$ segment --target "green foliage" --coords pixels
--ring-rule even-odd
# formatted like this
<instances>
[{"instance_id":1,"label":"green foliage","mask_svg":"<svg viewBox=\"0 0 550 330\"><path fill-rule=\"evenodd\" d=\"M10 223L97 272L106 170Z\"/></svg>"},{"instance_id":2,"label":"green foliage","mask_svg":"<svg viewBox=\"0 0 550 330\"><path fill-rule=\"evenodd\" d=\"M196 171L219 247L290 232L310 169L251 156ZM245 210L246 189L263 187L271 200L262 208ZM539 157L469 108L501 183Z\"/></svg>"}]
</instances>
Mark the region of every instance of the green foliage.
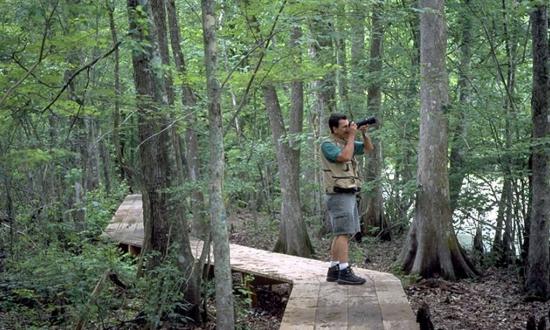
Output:
<instances>
[{"instance_id":1,"label":"green foliage","mask_svg":"<svg viewBox=\"0 0 550 330\"><path fill-rule=\"evenodd\" d=\"M184 294L188 279L183 276L180 268L178 268L175 255L177 249L174 247L170 257L166 259L159 265L153 269L145 270L143 276L137 280L135 289L135 295L140 298L140 310L142 310L148 323L155 327L161 327L164 321L169 320L177 320L184 323L188 321L181 313L189 308L184 299ZM153 257L153 254L145 256L145 264L147 259Z\"/></svg>"},{"instance_id":2,"label":"green foliage","mask_svg":"<svg viewBox=\"0 0 550 330\"><path fill-rule=\"evenodd\" d=\"M252 305L252 298L254 294L251 285L254 280L254 276L247 274L241 274L241 281L233 284L233 289L235 300L234 304L236 312L236 329L251 329L249 325L246 322L246 317L249 312Z\"/></svg>"},{"instance_id":3,"label":"green foliage","mask_svg":"<svg viewBox=\"0 0 550 330\"><path fill-rule=\"evenodd\" d=\"M134 279L135 268L126 257L122 257L117 249L111 245L93 244L84 243L79 246L79 253L75 254L56 241L45 248L29 251L23 260L11 261L7 265L9 272L0 274L4 289L2 293L4 299L0 299L0 306L7 312L6 319L8 323L3 325L9 328L16 324L25 327L48 327L54 324L74 324L78 319L82 318L95 322L100 322L104 319L115 316L109 314L121 307L123 301L114 294L115 287L106 282L106 288L97 298L92 306L88 304L91 293L104 272L110 269L125 281ZM21 315L33 315L22 319ZM9 320L15 322L10 326Z\"/></svg>"}]
</instances>

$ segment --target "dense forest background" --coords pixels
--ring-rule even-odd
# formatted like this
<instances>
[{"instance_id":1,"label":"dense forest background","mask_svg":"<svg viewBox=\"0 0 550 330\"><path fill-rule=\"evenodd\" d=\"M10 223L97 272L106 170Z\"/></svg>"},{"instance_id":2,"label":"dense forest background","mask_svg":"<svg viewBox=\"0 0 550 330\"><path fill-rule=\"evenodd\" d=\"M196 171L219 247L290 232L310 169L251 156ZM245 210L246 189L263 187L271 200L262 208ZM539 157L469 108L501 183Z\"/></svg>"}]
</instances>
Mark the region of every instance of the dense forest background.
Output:
<instances>
[{"instance_id":1,"label":"dense forest background","mask_svg":"<svg viewBox=\"0 0 550 330\"><path fill-rule=\"evenodd\" d=\"M0 327L82 326L86 322L96 327L116 326L139 315L154 327L181 316L181 323L197 317L200 308L189 313L187 302L200 306L201 297L232 283L201 281L201 274L178 261L189 254L187 234L174 235L175 247L159 238L168 227L154 225L176 220L180 232L214 241L216 254L222 257L228 234L224 219L244 213L256 219L241 230L262 230L276 239L269 249L307 257L326 258L326 230L320 170L319 141L328 134L327 117L332 112L343 112L355 121L376 115L379 123L369 130L377 152L360 161L366 180L360 204L363 237L402 241L418 213L415 202L419 200L419 156L431 143L420 136L423 106L421 40L443 37L442 76L447 89L437 115L443 119L433 129L445 132L444 163L451 236L458 235L457 249L473 267L455 265L455 273L442 266L429 270L415 268L402 256L391 269L397 274L454 279L481 273L488 267L511 267L529 298L546 301L549 297L548 248L550 128L548 106L548 18L546 1L515 1L446 0L443 7L443 35L421 33L421 15L433 14L428 1L391 0L293 1L244 0L240 1L74 1L62 0L22 1L0 1L0 132ZM101 234L122 199L129 193L143 193L146 215L146 242L139 262L122 253ZM125 283L98 290L108 274ZM539 235L530 240L543 255L529 254L529 235ZM360 263L365 256L358 252L352 261ZM536 262L540 274L529 276Z\"/></svg>"}]
</instances>

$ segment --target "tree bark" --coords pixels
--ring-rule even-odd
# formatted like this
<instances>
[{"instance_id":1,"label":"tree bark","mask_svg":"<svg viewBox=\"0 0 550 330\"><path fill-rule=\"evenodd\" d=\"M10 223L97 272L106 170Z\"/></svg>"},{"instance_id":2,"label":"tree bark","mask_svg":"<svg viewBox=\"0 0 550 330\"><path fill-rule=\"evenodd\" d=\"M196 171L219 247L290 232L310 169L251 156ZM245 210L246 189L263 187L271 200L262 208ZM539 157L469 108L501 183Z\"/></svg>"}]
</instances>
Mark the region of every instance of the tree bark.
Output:
<instances>
[{"instance_id":1,"label":"tree bark","mask_svg":"<svg viewBox=\"0 0 550 330\"><path fill-rule=\"evenodd\" d=\"M151 5L154 23L156 27L160 58L163 66L168 67L170 63L167 35L165 0L152 0ZM175 159L172 160L175 164L177 172L175 177L179 186L183 184L184 180L183 176L184 176L182 149L177 131L177 125L170 123L171 143L173 148ZM160 69L164 78L165 91L167 100L167 105L173 108L175 101L175 95L171 73L165 69ZM179 203L181 207L184 204Z\"/></svg>"},{"instance_id":2,"label":"tree bark","mask_svg":"<svg viewBox=\"0 0 550 330\"><path fill-rule=\"evenodd\" d=\"M418 155L416 216L411 227L400 257L404 272L415 273L425 278L440 275L447 279L456 279L462 277L474 276L476 273L459 244L452 226L449 195L449 185L447 167L447 151L448 143L446 113L448 105L448 79L445 67L446 37L446 27L444 10L444 0L420 0L421 16L420 22L421 48L421 112L420 135Z\"/></svg>"},{"instance_id":3,"label":"tree bark","mask_svg":"<svg viewBox=\"0 0 550 330\"><path fill-rule=\"evenodd\" d=\"M161 263L177 242L176 259L185 279L189 277L191 273L194 259L191 252L185 220L174 202L177 197L174 193L174 182L177 182L175 164L171 162L168 154L171 146L171 134L168 127L169 121L166 115L161 111L167 100L164 87L164 78L161 72L154 67L154 63L162 63L158 51L158 43L156 27L152 22L152 15L148 0L127 0L130 36L134 42L147 46L132 49L132 58L137 99L140 167L140 177L143 205L144 237L142 253L139 268L141 274L143 269L152 269ZM144 262L143 256L150 254L152 256Z\"/></svg>"},{"instance_id":4,"label":"tree bark","mask_svg":"<svg viewBox=\"0 0 550 330\"><path fill-rule=\"evenodd\" d=\"M550 297L549 268L549 232L550 210L550 154L548 150L548 143L540 143L540 139L547 139L550 134L550 71L550 59L548 39L548 13L547 6L537 5L531 14L533 61L533 76L532 99L531 103L533 127L532 168L533 184L532 197L533 195L532 205L528 254L528 263L525 289L528 295L539 297L545 300Z\"/></svg>"},{"instance_id":5,"label":"tree bark","mask_svg":"<svg viewBox=\"0 0 550 330\"><path fill-rule=\"evenodd\" d=\"M126 179L130 185L131 183L131 177L125 169L126 168L124 158L124 147L121 139L120 124L120 98L121 94L120 79L120 52L117 46L114 52L114 79L115 97L113 101L114 105L113 116L113 131L112 138L115 151L115 163L121 179ZM109 23L113 45L116 45L118 41L117 32L114 17L114 12L115 8L106 0L109 17Z\"/></svg>"},{"instance_id":6,"label":"tree bark","mask_svg":"<svg viewBox=\"0 0 550 330\"><path fill-rule=\"evenodd\" d=\"M169 0L167 4L167 8L170 36L171 46L177 70L182 77L181 93L181 99L187 124L185 132L185 156L187 167L187 176L191 183L197 186L201 176L200 169L200 163L198 147L198 137L194 127L196 122L196 118L194 112L197 101L194 91L185 78L187 72L185 60L181 46L181 38L176 9L174 0ZM204 197L200 187L196 186L191 193L192 200L191 201L193 218L192 231L193 235L202 239L206 239L210 230L208 222L202 211L204 207Z\"/></svg>"},{"instance_id":7,"label":"tree bark","mask_svg":"<svg viewBox=\"0 0 550 330\"><path fill-rule=\"evenodd\" d=\"M272 133L272 140L276 148L277 159L278 165L282 199L281 204L280 227L279 238L274 250L277 252L305 257L311 257L313 253L313 247L309 238L305 224L302 217L299 189L298 172L292 173L297 169L297 165L292 163L291 158L293 157L289 142L284 141L287 137L281 110L276 91L274 86L268 83L262 88L264 95L264 100L268 114Z\"/></svg>"},{"instance_id":8,"label":"tree bark","mask_svg":"<svg viewBox=\"0 0 550 330\"><path fill-rule=\"evenodd\" d=\"M363 231L364 234L380 234L380 237L385 240L391 240L391 235L385 214L381 182L381 172L383 160L383 148L380 139L375 135L373 135L374 152L367 155L366 170L366 179L369 189L366 194L366 211L363 217L364 224ZM381 1L373 4L372 15L372 28L370 50L370 58L367 71L369 76L367 91L367 105L370 114L375 115L378 121L377 127L382 127L383 121L383 115L381 107L382 97L381 93L382 77L382 66L383 46L384 28L382 20L382 16L384 3ZM370 230L377 227L376 231Z\"/></svg>"},{"instance_id":9,"label":"tree bark","mask_svg":"<svg viewBox=\"0 0 550 330\"><path fill-rule=\"evenodd\" d=\"M414 201L414 196L403 191L406 185L414 180L415 158L415 152L411 145L411 137L415 135L414 126L407 115L403 116L399 126L403 128L399 143L401 144L403 152L402 156L397 160L395 180L397 186L402 188L396 190L395 198L395 204L397 208L396 217L397 221L408 223L408 212ZM410 28L410 32L412 41L412 48L409 54L410 58L410 77L406 91L406 97L405 108L410 109L417 107L418 91L418 74L420 70L420 27L419 15L415 14L409 16L408 24ZM406 11L418 12L418 3L414 0L409 0L404 3Z\"/></svg>"},{"instance_id":10,"label":"tree bark","mask_svg":"<svg viewBox=\"0 0 550 330\"><path fill-rule=\"evenodd\" d=\"M214 244L214 256L216 264L215 270L216 288L216 329L233 329L235 324L234 315L230 261L230 256L227 227L227 221L222 193L224 162L222 116L220 101L220 86L216 77L217 63L216 30L215 0L202 0L202 20L205 56L204 57L207 83L208 104L210 128L209 132L210 136L210 202L211 222Z\"/></svg>"},{"instance_id":11,"label":"tree bark","mask_svg":"<svg viewBox=\"0 0 550 330\"><path fill-rule=\"evenodd\" d=\"M111 170L110 172L111 164L111 160L110 155L107 148L106 143L102 138L99 142L99 150L100 158L102 169L104 188L106 193L109 194L111 193ZM101 130L99 134L101 137Z\"/></svg>"},{"instance_id":12,"label":"tree bark","mask_svg":"<svg viewBox=\"0 0 550 330\"><path fill-rule=\"evenodd\" d=\"M158 41L160 57L163 65L167 67L170 65L170 60L167 35L167 16L164 0L152 0L151 3L152 14L156 29L156 34ZM188 276L187 286L185 290L186 301L192 305L189 314L196 322L200 319L200 272L202 267L195 261L186 263L185 267L180 267ZM177 187L181 187L185 183L184 176L182 149L179 136L177 132L177 126L170 123L171 127L169 130L171 141L169 145L173 151L174 158L169 159L176 172L174 175L174 182ZM166 92L166 101L169 106L173 106L175 102L175 95L172 77L168 71L161 70L164 80ZM172 201L174 207L180 216L187 213L184 206L182 193L178 193L179 197ZM184 246L189 245L189 237L186 235L177 237L182 240L175 242L180 246ZM186 256L186 260L193 260L192 256ZM187 225L183 229L187 232Z\"/></svg>"}]
</instances>

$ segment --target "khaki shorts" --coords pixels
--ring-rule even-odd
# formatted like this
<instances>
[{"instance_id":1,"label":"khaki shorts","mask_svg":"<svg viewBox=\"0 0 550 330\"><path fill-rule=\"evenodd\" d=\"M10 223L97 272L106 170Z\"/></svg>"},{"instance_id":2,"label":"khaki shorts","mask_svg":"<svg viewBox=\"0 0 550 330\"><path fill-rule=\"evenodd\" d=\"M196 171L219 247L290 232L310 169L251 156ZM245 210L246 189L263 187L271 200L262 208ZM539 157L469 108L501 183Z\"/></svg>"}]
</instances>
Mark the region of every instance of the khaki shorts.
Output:
<instances>
[{"instance_id":1,"label":"khaki shorts","mask_svg":"<svg viewBox=\"0 0 550 330\"><path fill-rule=\"evenodd\" d=\"M359 216L357 206L356 197L354 193L337 193L333 194L326 194L325 198L333 234L336 235L344 235L346 234L353 235L360 231L360 227Z\"/></svg>"}]
</instances>

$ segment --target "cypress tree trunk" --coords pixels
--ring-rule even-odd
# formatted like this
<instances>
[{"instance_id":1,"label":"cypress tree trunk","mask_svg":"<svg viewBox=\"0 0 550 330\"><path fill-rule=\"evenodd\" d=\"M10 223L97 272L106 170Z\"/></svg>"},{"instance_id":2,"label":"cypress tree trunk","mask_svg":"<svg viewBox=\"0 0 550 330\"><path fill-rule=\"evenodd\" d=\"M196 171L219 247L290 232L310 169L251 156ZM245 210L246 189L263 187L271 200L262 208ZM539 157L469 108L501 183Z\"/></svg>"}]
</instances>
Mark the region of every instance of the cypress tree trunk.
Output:
<instances>
[{"instance_id":1,"label":"cypress tree trunk","mask_svg":"<svg viewBox=\"0 0 550 330\"><path fill-rule=\"evenodd\" d=\"M277 159L278 165L282 199L281 203L280 230L278 242L275 247L275 251L283 253L305 257L311 257L313 250L302 215L299 190L298 174L292 172L298 169L296 164L292 164L292 151L288 142L283 141L286 134L282 114L275 87L269 84L263 86L264 100L269 118L272 135L272 140L276 147Z\"/></svg>"},{"instance_id":2,"label":"cypress tree trunk","mask_svg":"<svg viewBox=\"0 0 550 330\"><path fill-rule=\"evenodd\" d=\"M189 315L197 322L200 318L199 308L200 304L200 273L201 267L197 265L197 261L192 261L194 256L186 254L188 250L184 248L180 251L185 257L186 262L180 262L179 265L182 271L188 277L187 286L185 290L186 301L192 305ZM159 48L159 53L163 66L170 66L169 48L168 48L165 1L161 0L152 0L151 3L152 14L155 25ZM180 140L177 131L177 126L170 123L171 127L169 131L171 141L168 143L172 156L169 160L172 165L173 177L173 182L177 187L181 187L184 183L184 176L183 161ZM173 106L175 102L175 94L171 76L168 71L161 71L164 79L167 101L169 106ZM171 202L177 213L183 218L183 214L187 213L184 206L182 193L177 193L171 201ZM189 246L189 239L187 234L176 237L180 240L175 242L182 247Z\"/></svg>"},{"instance_id":3,"label":"cypress tree trunk","mask_svg":"<svg viewBox=\"0 0 550 330\"><path fill-rule=\"evenodd\" d=\"M177 242L176 259L184 277L190 277L194 258L191 252L186 223L177 205L177 197L174 193L174 182L177 182L177 171L174 163L169 156L171 145L171 134L168 128L170 120L162 110L166 105L165 81L161 71L157 70L153 64L162 62L158 51L158 43L156 26L152 22L152 15L148 0L127 0L130 36L136 43L147 46L133 49L132 58L134 73L134 80L137 96L139 144L140 168L140 177L143 205L144 237L142 257L154 252L146 263L141 258L140 263L140 273L144 269L152 269L159 265Z\"/></svg>"},{"instance_id":4,"label":"cypress tree trunk","mask_svg":"<svg viewBox=\"0 0 550 330\"><path fill-rule=\"evenodd\" d=\"M533 142L532 157L533 195L530 225L527 274L525 285L526 292L529 296L536 297L546 300L550 296L549 269L549 233L550 211L550 153L548 149L548 142L544 145L538 140L550 137L550 67L550 59L548 39L548 15L547 6L537 5L531 14L533 61L533 77L532 98Z\"/></svg>"},{"instance_id":5,"label":"cypress tree trunk","mask_svg":"<svg viewBox=\"0 0 550 330\"><path fill-rule=\"evenodd\" d=\"M446 29L443 0L420 0L421 14L420 32L421 38L421 119L418 158L416 215L400 257L404 272L418 274L424 277L432 277L438 275L448 279L473 276L476 272L466 257L457 240L451 220L447 166L447 122L445 116L448 105L448 80L445 67Z\"/></svg>"}]
</instances>

